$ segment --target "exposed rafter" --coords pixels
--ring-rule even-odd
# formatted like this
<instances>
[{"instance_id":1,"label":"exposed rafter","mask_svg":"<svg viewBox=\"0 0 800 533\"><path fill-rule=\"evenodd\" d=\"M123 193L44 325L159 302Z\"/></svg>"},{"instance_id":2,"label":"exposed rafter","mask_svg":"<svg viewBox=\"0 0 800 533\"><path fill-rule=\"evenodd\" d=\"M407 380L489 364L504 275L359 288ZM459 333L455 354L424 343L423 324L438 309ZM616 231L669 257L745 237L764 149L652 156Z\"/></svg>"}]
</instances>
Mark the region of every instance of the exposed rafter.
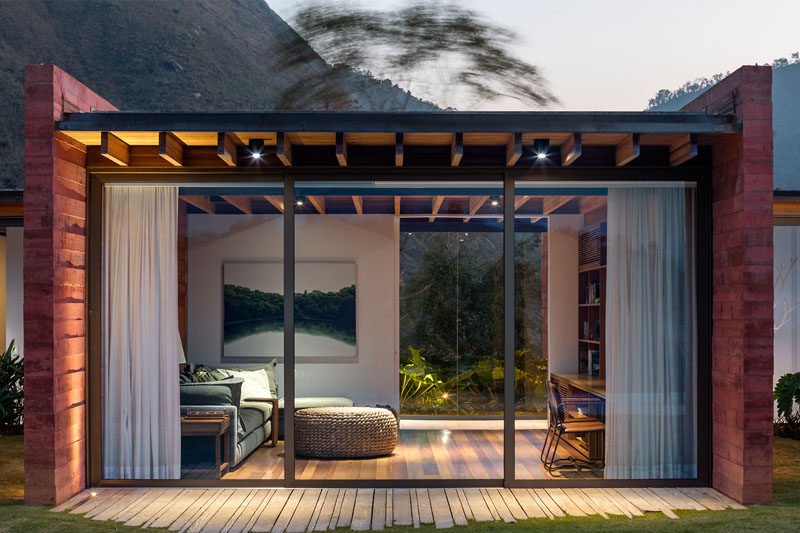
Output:
<instances>
[{"instance_id":1,"label":"exposed rafter","mask_svg":"<svg viewBox=\"0 0 800 533\"><path fill-rule=\"evenodd\" d=\"M180 199L187 203L209 214L215 214L215 204L211 202L209 196L180 196Z\"/></svg>"},{"instance_id":2,"label":"exposed rafter","mask_svg":"<svg viewBox=\"0 0 800 533\"><path fill-rule=\"evenodd\" d=\"M343 132L336 132L335 137L335 152L337 160L340 166L345 167L347 166L347 148L346 137Z\"/></svg>"},{"instance_id":3,"label":"exposed rafter","mask_svg":"<svg viewBox=\"0 0 800 533\"><path fill-rule=\"evenodd\" d=\"M238 162L237 150L236 145L230 133L218 132L217 141L217 156L229 166L236 166Z\"/></svg>"},{"instance_id":4,"label":"exposed rafter","mask_svg":"<svg viewBox=\"0 0 800 533\"><path fill-rule=\"evenodd\" d=\"M264 198L272 205L282 213L284 212L284 202L282 196L272 196L269 195Z\"/></svg>"},{"instance_id":5,"label":"exposed rafter","mask_svg":"<svg viewBox=\"0 0 800 533\"><path fill-rule=\"evenodd\" d=\"M511 137L506 147L506 166L514 166L522 154L522 133L516 132L511 134Z\"/></svg>"},{"instance_id":6,"label":"exposed rafter","mask_svg":"<svg viewBox=\"0 0 800 533\"><path fill-rule=\"evenodd\" d=\"M550 214L564 205L574 198L574 196L543 196L543 206L542 213L546 215Z\"/></svg>"},{"instance_id":7,"label":"exposed rafter","mask_svg":"<svg viewBox=\"0 0 800 533\"><path fill-rule=\"evenodd\" d=\"M245 214L252 214L253 211L252 206L252 202L251 198L244 196L236 196L223 195L221 198L244 213Z\"/></svg>"},{"instance_id":8,"label":"exposed rafter","mask_svg":"<svg viewBox=\"0 0 800 533\"><path fill-rule=\"evenodd\" d=\"M183 143L171 132L159 132L159 140L158 153L160 157L173 166L182 166L183 162Z\"/></svg>"},{"instance_id":9,"label":"exposed rafter","mask_svg":"<svg viewBox=\"0 0 800 533\"><path fill-rule=\"evenodd\" d=\"M357 214L363 214L363 201L362 197L358 196L352 196L353 203Z\"/></svg>"},{"instance_id":10,"label":"exposed rafter","mask_svg":"<svg viewBox=\"0 0 800 533\"><path fill-rule=\"evenodd\" d=\"M277 132L276 137L276 155L284 166L292 166L292 148L287 135L283 132Z\"/></svg>"},{"instance_id":11,"label":"exposed rafter","mask_svg":"<svg viewBox=\"0 0 800 533\"><path fill-rule=\"evenodd\" d=\"M489 195L484 195L480 196L469 196L469 215L474 215L489 199ZM464 218L464 222L468 222L472 217L468 216Z\"/></svg>"},{"instance_id":12,"label":"exposed rafter","mask_svg":"<svg viewBox=\"0 0 800 533\"><path fill-rule=\"evenodd\" d=\"M403 133L397 132L395 138L395 167L402 167L404 162L404 152Z\"/></svg>"},{"instance_id":13,"label":"exposed rafter","mask_svg":"<svg viewBox=\"0 0 800 533\"><path fill-rule=\"evenodd\" d=\"M395 196L394 199L394 209L395 215L400 215L401 213L401 197L399 196Z\"/></svg>"},{"instance_id":14,"label":"exposed rafter","mask_svg":"<svg viewBox=\"0 0 800 533\"><path fill-rule=\"evenodd\" d=\"M578 208L579 213L585 213L593 210L603 206L607 204L607 198L604 196L579 196L579 210Z\"/></svg>"},{"instance_id":15,"label":"exposed rafter","mask_svg":"<svg viewBox=\"0 0 800 533\"><path fill-rule=\"evenodd\" d=\"M531 197L527 195L517 195L515 198L515 211L517 210L525 204Z\"/></svg>"},{"instance_id":16,"label":"exposed rafter","mask_svg":"<svg viewBox=\"0 0 800 533\"><path fill-rule=\"evenodd\" d=\"M625 136L625 139L616 146L616 157L615 155L616 166L623 166L625 165L640 155L640 137L638 133L633 133Z\"/></svg>"},{"instance_id":17,"label":"exposed rafter","mask_svg":"<svg viewBox=\"0 0 800 533\"><path fill-rule=\"evenodd\" d=\"M451 141L451 166L455 167L459 165L463 156L463 133L459 132L455 132Z\"/></svg>"},{"instance_id":18,"label":"exposed rafter","mask_svg":"<svg viewBox=\"0 0 800 533\"><path fill-rule=\"evenodd\" d=\"M306 197L311 204L312 204L319 214L326 214L326 204L324 196L318 196L310 195Z\"/></svg>"},{"instance_id":19,"label":"exposed rafter","mask_svg":"<svg viewBox=\"0 0 800 533\"><path fill-rule=\"evenodd\" d=\"M568 137L561 147L562 166L569 166L582 155L582 146L581 133L574 133Z\"/></svg>"},{"instance_id":20,"label":"exposed rafter","mask_svg":"<svg viewBox=\"0 0 800 533\"><path fill-rule=\"evenodd\" d=\"M107 160L122 166L128 166L130 159L130 149L128 144L122 141L119 137L108 131L101 132L101 139L100 154Z\"/></svg>"},{"instance_id":21,"label":"exposed rafter","mask_svg":"<svg viewBox=\"0 0 800 533\"><path fill-rule=\"evenodd\" d=\"M698 155L698 151L697 138L695 134L686 134L681 137L681 139L670 146L669 160L670 166L677 166Z\"/></svg>"},{"instance_id":22,"label":"exposed rafter","mask_svg":"<svg viewBox=\"0 0 800 533\"><path fill-rule=\"evenodd\" d=\"M432 215L437 214L445 198L444 196L434 196L432 199L432 212L431 210ZM436 217L432 216L428 219L432 223Z\"/></svg>"}]
</instances>

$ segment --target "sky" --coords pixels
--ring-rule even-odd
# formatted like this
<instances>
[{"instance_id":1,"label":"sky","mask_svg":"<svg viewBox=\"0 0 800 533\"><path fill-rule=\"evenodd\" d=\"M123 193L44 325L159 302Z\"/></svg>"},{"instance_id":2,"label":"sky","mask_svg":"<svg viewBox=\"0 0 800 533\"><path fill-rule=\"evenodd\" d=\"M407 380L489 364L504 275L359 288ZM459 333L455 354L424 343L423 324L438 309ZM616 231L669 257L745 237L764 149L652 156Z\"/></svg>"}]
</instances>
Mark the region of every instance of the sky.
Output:
<instances>
[{"instance_id":1,"label":"sky","mask_svg":"<svg viewBox=\"0 0 800 533\"><path fill-rule=\"evenodd\" d=\"M766 63L800 50L800 0L675 0L658 2L647 0L572 0L568 2L544 2L536 0L458 0L458 4L482 14L489 20L513 30L523 38L516 52L521 57L538 66L561 103L553 110L642 110L659 89L676 89L686 81L736 69L743 64ZM269 0L268 4L286 21L290 19L298 0ZM403 0L349 0L348 3L379 9L391 9L403 4ZM494 102L484 109L522 109L515 102Z\"/></svg>"}]
</instances>

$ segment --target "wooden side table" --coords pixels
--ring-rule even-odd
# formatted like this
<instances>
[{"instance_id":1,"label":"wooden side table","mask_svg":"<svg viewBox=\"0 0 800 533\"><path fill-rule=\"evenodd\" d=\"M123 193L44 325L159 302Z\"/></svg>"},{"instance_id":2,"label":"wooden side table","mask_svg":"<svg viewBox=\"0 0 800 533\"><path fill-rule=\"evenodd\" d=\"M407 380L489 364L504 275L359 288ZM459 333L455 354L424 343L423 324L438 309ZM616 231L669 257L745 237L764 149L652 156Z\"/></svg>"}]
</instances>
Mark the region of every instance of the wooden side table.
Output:
<instances>
[{"instance_id":1,"label":"wooden side table","mask_svg":"<svg viewBox=\"0 0 800 533\"><path fill-rule=\"evenodd\" d=\"M278 418L279 400L276 398L247 398L242 401L255 402L272 403L271 424L270 447L276 447L278 440Z\"/></svg>"},{"instance_id":2,"label":"wooden side table","mask_svg":"<svg viewBox=\"0 0 800 533\"><path fill-rule=\"evenodd\" d=\"M191 415L181 416L181 436L209 436L214 437L215 445L215 474L218 480L223 474L229 472L230 462L230 440L227 434L230 427L230 417L226 415L203 416Z\"/></svg>"}]
</instances>

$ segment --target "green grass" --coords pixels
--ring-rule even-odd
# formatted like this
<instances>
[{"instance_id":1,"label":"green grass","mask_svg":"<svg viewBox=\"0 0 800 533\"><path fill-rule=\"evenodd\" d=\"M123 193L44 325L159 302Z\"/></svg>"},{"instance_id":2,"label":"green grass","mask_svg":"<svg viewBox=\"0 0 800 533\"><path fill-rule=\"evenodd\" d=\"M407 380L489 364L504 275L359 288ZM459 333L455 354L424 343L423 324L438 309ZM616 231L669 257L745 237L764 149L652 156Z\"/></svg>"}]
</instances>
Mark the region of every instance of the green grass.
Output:
<instances>
[{"instance_id":1,"label":"green grass","mask_svg":"<svg viewBox=\"0 0 800 533\"><path fill-rule=\"evenodd\" d=\"M759 531L780 531L795 530L800 516L800 441L776 437L773 503L769 505L756 505L742 511L678 511L679 520L669 520L659 513L651 513L631 520L624 517L613 517L608 521L598 517L546 519L529 520L510 525L496 523L471 523L468 527L454 528L461 531L551 531L555 529L559 531L696 531L700 532ZM22 464L22 436L0 436L0 532L125 531L142 530L110 522L99 522L66 513L50 513L48 507L24 507L21 500L24 476ZM420 529L393 527L390 531L434 531L433 526L424 526Z\"/></svg>"}]
</instances>

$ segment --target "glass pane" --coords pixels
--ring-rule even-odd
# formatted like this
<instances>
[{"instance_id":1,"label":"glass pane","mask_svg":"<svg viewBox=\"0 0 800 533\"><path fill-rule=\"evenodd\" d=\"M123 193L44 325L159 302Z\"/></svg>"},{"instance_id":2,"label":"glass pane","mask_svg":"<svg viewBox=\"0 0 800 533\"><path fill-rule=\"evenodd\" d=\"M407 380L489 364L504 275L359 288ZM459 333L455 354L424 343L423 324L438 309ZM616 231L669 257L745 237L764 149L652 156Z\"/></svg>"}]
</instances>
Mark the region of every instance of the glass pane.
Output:
<instances>
[{"instance_id":1,"label":"glass pane","mask_svg":"<svg viewBox=\"0 0 800 533\"><path fill-rule=\"evenodd\" d=\"M296 477L300 479L502 479L503 345L503 304L502 187L501 183L343 182L296 182L295 310L296 374Z\"/></svg>"},{"instance_id":2,"label":"glass pane","mask_svg":"<svg viewBox=\"0 0 800 533\"><path fill-rule=\"evenodd\" d=\"M697 477L696 333L694 187L683 183L571 183L517 182L516 187L516 218L536 218L546 229L533 237L517 230L515 240L517 249L515 305L516 339L515 405L516 475L518 479L549 478L665 479ZM520 247L533 252L520 264Z\"/></svg>"},{"instance_id":3,"label":"glass pane","mask_svg":"<svg viewBox=\"0 0 800 533\"><path fill-rule=\"evenodd\" d=\"M103 476L107 479L279 479L283 478L282 446L270 447L282 383L281 370L271 363L282 359L283 187L281 183L212 185L178 184L104 187L102 392L103 396Z\"/></svg>"}]
</instances>

